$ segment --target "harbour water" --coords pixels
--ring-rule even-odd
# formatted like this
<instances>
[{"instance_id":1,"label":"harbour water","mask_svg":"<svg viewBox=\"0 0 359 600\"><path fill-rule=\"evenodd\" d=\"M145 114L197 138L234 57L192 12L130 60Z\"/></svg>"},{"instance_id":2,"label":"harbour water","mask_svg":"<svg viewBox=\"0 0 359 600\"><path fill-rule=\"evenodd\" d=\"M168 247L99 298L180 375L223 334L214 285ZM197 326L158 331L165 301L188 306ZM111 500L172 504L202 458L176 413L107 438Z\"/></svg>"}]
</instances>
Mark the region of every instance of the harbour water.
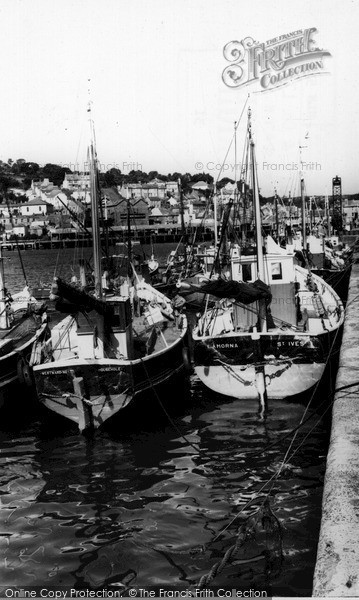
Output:
<instances>
[{"instance_id":1,"label":"harbour water","mask_svg":"<svg viewBox=\"0 0 359 600\"><path fill-rule=\"evenodd\" d=\"M159 411L145 421L131 415L110 431L98 431L92 439L81 436L69 426L58 428L50 427L43 414L29 410L1 421L0 444L1 539L2 551L0 582L3 590L14 586L36 589L117 590L127 595L128 588L155 590L189 590L221 559L237 538L238 527L257 505L255 499L258 491L278 470L288 450L293 430L298 426L310 396L301 402L272 401L264 418L254 402L233 400L210 394L192 375L185 390L177 394L177 411L171 411L171 420ZM300 429L278 478L273 482L270 505L282 528L283 562L279 568L269 569L264 560L242 564L228 564L212 583L211 588L265 591L268 595L309 596L311 591L320 521L320 511L329 426L329 410L322 419L323 406L329 403L328 390L323 391L306 415L311 418ZM30 285L49 283L54 273L56 263L64 265L61 273L68 276L74 270L73 251L40 251L24 252L23 261ZM17 291L23 286L21 265L15 251L4 255L8 290ZM240 559L255 556L274 541L259 533L238 555ZM18 403L18 390L14 390L11 402ZM240 512L249 499L254 504ZM173 402L174 390L166 400Z\"/></svg>"}]
</instances>

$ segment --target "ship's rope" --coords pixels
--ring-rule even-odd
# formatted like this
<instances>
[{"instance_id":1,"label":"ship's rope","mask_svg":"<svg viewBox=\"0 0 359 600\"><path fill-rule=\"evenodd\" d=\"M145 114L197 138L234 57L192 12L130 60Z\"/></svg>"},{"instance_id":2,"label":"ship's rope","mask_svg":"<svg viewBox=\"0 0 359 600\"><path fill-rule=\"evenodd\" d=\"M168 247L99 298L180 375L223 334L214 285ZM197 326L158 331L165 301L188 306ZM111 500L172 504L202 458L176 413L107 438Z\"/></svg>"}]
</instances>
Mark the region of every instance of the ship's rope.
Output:
<instances>
[{"instance_id":1,"label":"ship's rope","mask_svg":"<svg viewBox=\"0 0 359 600\"><path fill-rule=\"evenodd\" d=\"M205 587L209 586L216 577L224 570L226 566L232 563L246 542L250 540L254 536L256 521L258 518L258 511L250 518L249 518L240 526L235 543L228 548L221 560L214 564L208 573L202 576L196 585L195 588L201 590ZM264 552L254 557L237 561L236 564L240 563L245 564L251 562L255 562L259 560L263 560L265 557Z\"/></svg>"},{"instance_id":2,"label":"ship's rope","mask_svg":"<svg viewBox=\"0 0 359 600\"><path fill-rule=\"evenodd\" d=\"M244 104L240 115L236 123L236 127L229 145L223 161L222 164L220 171L219 171L217 176L216 183L217 184L220 178L225 165L227 160L228 155L234 142L236 134L236 131L242 118L247 104L249 100L249 93Z\"/></svg>"},{"instance_id":3,"label":"ship's rope","mask_svg":"<svg viewBox=\"0 0 359 600\"><path fill-rule=\"evenodd\" d=\"M251 380L246 380L243 378L241 378L239 374L235 372L233 368L228 364L224 362L219 358L217 357L218 362L222 365L223 369L232 377L236 380L238 381L245 386L253 386L255 381Z\"/></svg>"},{"instance_id":4,"label":"ship's rope","mask_svg":"<svg viewBox=\"0 0 359 600\"><path fill-rule=\"evenodd\" d=\"M75 322L75 318L73 317L65 328L60 334L57 342L53 347L53 351L58 349L60 344L68 333L72 327L74 322Z\"/></svg>"},{"instance_id":5,"label":"ship's rope","mask_svg":"<svg viewBox=\"0 0 359 600\"><path fill-rule=\"evenodd\" d=\"M148 372L145 361L141 357L140 360L147 378L156 400L169 421L171 425L177 432L182 439L198 453L200 453L200 449L199 446L193 444L183 433L177 425L173 420L169 414L161 400L157 391Z\"/></svg>"}]
</instances>

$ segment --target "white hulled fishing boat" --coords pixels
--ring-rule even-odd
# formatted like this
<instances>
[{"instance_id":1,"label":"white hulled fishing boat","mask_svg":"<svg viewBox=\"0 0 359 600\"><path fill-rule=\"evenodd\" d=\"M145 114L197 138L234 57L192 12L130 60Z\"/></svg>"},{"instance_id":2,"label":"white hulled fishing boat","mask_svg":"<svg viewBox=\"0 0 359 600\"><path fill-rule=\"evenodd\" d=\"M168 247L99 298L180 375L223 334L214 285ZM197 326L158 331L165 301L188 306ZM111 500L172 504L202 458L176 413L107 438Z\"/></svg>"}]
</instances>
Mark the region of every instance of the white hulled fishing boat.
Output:
<instances>
[{"instance_id":1,"label":"white hulled fishing boat","mask_svg":"<svg viewBox=\"0 0 359 600\"><path fill-rule=\"evenodd\" d=\"M246 251L237 244L231 245L226 277L221 276L197 287L197 291L222 299L209 308L207 302L192 332L195 372L203 383L213 391L232 397L243 398L260 398L263 403L268 398L279 399L299 394L309 389L317 383L322 375L329 356L333 340L344 320L344 312L341 300L331 287L320 278L296 264L294 253L278 246L270 236L263 238L254 146L249 115L247 134L251 166L250 170L255 219L255 247Z\"/></svg>"}]
</instances>

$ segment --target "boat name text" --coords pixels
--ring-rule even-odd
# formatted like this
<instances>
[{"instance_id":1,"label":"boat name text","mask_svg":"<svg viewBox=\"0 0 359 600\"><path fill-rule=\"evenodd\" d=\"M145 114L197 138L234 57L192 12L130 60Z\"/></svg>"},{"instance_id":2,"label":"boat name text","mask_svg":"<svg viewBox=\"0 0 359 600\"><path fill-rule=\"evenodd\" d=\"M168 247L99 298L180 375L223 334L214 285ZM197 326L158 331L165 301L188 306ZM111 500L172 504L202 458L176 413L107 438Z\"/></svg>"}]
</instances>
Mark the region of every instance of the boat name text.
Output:
<instances>
[{"instance_id":1,"label":"boat name text","mask_svg":"<svg viewBox=\"0 0 359 600\"><path fill-rule=\"evenodd\" d=\"M221 349L230 348L238 348L238 344L234 343L215 343L215 348L223 348Z\"/></svg>"}]
</instances>

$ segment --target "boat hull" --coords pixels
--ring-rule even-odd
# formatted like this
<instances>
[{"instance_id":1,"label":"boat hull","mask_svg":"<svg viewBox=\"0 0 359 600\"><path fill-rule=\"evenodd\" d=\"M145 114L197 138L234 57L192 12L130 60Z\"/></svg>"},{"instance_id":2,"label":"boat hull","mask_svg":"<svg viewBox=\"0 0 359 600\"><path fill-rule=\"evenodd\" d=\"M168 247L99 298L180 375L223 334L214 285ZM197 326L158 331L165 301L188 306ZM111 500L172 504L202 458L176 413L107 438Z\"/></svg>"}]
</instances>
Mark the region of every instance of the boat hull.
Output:
<instances>
[{"instance_id":1,"label":"boat hull","mask_svg":"<svg viewBox=\"0 0 359 600\"><path fill-rule=\"evenodd\" d=\"M9 338L9 350L5 345L0 353L0 391L4 389L9 385L18 381L24 383L21 369L22 365L29 365L34 344L42 341L47 336L47 325L44 323L37 328L35 326L33 331L28 333L22 337L20 334L18 340Z\"/></svg>"},{"instance_id":2,"label":"boat hull","mask_svg":"<svg viewBox=\"0 0 359 600\"><path fill-rule=\"evenodd\" d=\"M313 269L312 273L320 277L329 284L338 295L341 300L345 302L347 298L351 269L349 266L341 270L321 269Z\"/></svg>"},{"instance_id":3,"label":"boat hull","mask_svg":"<svg viewBox=\"0 0 359 600\"><path fill-rule=\"evenodd\" d=\"M156 395L161 385L174 377L184 369L183 354L184 345L182 337L166 351L135 360L101 359L72 359L43 364L34 368L34 374L37 392L39 399L47 408L77 424L81 431L88 428L98 428L106 421L128 406L136 399L143 395L148 399L151 392Z\"/></svg>"},{"instance_id":4,"label":"boat hull","mask_svg":"<svg viewBox=\"0 0 359 600\"><path fill-rule=\"evenodd\" d=\"M258 399L263 390L263 383L254 366L241 367L236 365L229 368L217 365L209 367L195 367L195 372L201 381L210 389L215 392L223 395L240 399ZM300 394L310 389L319 381L323 374L325 366L324 364L295 364L288 367L284 362L277 365L267 364L264 369L265 387L268 399L282 399Z\"/></svg>"},{"instance_id":5,"label":"boat hull","mask_svg":"<svg viewBox=\"0 0 359 600\"><path fill-rule=\"evenodd\" d=\"M262 334L258 336L232 334L219 336L205 340L194 340L193 347L195 372L199 378L208 388L217 393L236 398L250 399L259 398L265 389L268 398L282 399L300 394L312 388L322 378L336 330L315 336L303 333L282 335Z\"/></svg>"}]
</instances>

